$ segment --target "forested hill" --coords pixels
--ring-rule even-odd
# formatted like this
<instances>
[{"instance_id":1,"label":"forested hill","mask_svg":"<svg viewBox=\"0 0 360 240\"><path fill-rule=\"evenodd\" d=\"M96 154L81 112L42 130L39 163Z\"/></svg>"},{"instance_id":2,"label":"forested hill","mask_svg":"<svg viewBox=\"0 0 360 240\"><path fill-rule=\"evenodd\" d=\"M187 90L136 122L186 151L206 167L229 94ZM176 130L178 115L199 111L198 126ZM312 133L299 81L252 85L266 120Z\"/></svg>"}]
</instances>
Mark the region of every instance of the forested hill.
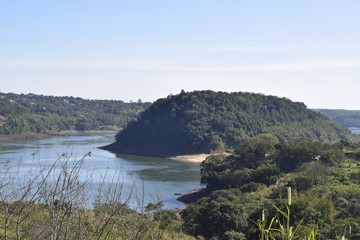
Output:
<instances>
[{"instance_id":1,"label":"forested hill","mask_svg":"<svg viewBox=\"0 0 360 240\"><path fill-rule=\"evenodd\" d=\"M337 122L349 128L352 127L360 128L360 110L351 110L333 109L315 109L313 110L323 114L332 120Z\"/></svg>"},{"instance_id":2,"label":"forested hill","mask_svg":"<svg viewBox=\"0 0 360 240\"><path fill-rule=\"evenodd\" d=\"M245 139L261 133L273 133L281 142L295 138L305 138L330 142L342 139L347 140L350 136L350 131L319 113L314 112L306 108L305 104L293 102L287 99L259 94L239 92L235 93L230 93L207 91L183 92L179 94L158 100L140 115L138 119L129 123L125 129L116 135L116 142L103 148L115 152L131 154L163 156L198 153L206 153L232 149Z\"/></svg>"},{"instance_id":3,"label":"forested hill","mask_svg":"<svg viewBox=\"0 0 360 240\"><path fill-rule=\"evenodd\" d=\"M79 131L90 130L117 130L124 126L131 120L136 118L140 112L150 105L150 103L142 103L141 101L130 103L126 103L122 101L106 100L87 100L79 98L69 97L59 97L30 94L25 94L0 93L0 135L19 135L39 133L49 133L67 130L75 130Z\"/></svg>"}]
</instances>

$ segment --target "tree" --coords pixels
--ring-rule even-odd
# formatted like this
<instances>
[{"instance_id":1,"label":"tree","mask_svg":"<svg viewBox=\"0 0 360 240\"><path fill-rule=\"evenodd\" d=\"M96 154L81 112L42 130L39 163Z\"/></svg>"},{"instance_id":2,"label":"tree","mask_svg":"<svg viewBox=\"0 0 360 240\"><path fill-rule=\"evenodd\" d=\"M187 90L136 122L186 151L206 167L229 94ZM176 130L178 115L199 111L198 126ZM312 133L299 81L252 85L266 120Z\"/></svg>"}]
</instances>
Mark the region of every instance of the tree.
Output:
<instances>
[{"instance_id":1,"label":"tree","mask_svg":"<svg viewBox=\"0 0 360 240\"><path fill-rule=\"evenodd\" d=\"M292 171L298 167L303 163L313 161L317 156L321 156L321 143L310 140L290 140L280 146L279 154L277 158L277 163L281 171L288 172Z\"/></svg>"},{"instance_id":2,"label":"tree","mask_svg":"<svg viewBox=\"0 0 360 240\"><path fill-rule=\"evenodd\" d=\"M247 223L248 216L242 205L238 202L236 200L241 193L237 190L233 189L231 190L221 190L213 192L210 196L202 199L197 205L197 209L191 212L184 210L183 215L185 221L191 221L195 227L195 229L191 229L193 235L201 235L208 239L214 236L221 237L228 231L234 231L239 232L245 231L248 226L248 221Z\"/></svg>"},{"instance_id":3,"label":"tree","mask_svg":"<svg viewBox=\"0 0 360 240\"><path fill-rule=\"evenodd\" d=\"M244 168L244 167L253 169L257 167L261 164L265 162L269 162L269 160L275 157L275 147L279 142L276 137L270 134L260 134L243 142L239 146L235 151L234 168Z\"/></svg>"}]
</instances>

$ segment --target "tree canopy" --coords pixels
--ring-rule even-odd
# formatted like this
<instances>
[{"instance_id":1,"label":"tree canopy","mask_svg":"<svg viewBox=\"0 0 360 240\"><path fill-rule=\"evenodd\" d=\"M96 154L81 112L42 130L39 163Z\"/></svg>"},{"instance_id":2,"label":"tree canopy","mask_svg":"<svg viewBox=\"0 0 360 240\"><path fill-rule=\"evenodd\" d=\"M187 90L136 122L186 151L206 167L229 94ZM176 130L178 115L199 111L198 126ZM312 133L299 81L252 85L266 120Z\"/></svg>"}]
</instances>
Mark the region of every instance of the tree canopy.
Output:
<instances>
[{"instance_id":1,"label":"tree canopy","mask_svg":"<svg viewBox=\"0 0 360 240\"><path fill-rule=\"evenodd\" d=\"M172 95L158 100L147 109L141 113L137 120L131 121L124 130L117 134L115 143L104 148L111 151L132 154L165 156L172 155L198 153L207 153L219 151L232 151L244 140L262 133L271 133L281 142L295 138L303 138L329 142L341 140L348 140L351 132L341 125L330 120L321 114L311 111L302 103L293 102L288 99L251 93L241 92L230 93L209 91L200 91L186 92L182 91L179 95Z\"/></svg>"},{"instance_id":2,"label":"tree canopy","mask_svg":"<svg viewBox=\"0 0 360 240\"><path fill-rule=\"evenodd\" d=\"M287 239L280 235L286 233L283 222L286 215L293 229L297 229L294 239L335 239L339 236L344 236L348 239L359 239L360 235L359 215L360 179L360 144L343 142L333 143L324 143L307 139L295 139L282 143L277 141L274 136L262 134L246 140L240 144L233 155L210 155L201 165L201 182L206 187L202 192L208 194L196 202L189 204L182 213L184 220L184 226L187 232L195 236L201 235L207 239L271 239L261 237L260 231L266 231L276 239ZM289 197L288 191L292 192L292 202L287 201ZM312 231L314 238L309 238Z\"/></svg>"}]
</instances>

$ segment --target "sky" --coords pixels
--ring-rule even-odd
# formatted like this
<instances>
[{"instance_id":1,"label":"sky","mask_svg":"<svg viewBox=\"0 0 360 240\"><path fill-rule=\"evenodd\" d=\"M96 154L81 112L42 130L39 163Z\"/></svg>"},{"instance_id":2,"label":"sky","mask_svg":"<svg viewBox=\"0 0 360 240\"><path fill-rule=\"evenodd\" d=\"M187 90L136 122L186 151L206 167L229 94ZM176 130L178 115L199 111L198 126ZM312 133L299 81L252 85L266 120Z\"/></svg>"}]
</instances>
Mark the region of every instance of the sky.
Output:
<instances>
[{"instance_id":1,"label":"sky","mask_svg":"<svg viewBox=\"0 0 360 240\"><path fill-rule=\"evenodd\" d=\"M289 98L294 101L303 102L310 108L351 109L360 110L360 1L356 0L304 0L298 1L282 0L216 0L136 0L132 1L118 0L64 0L60 1L38 0L25 1L15 0L11 1L0 1L0 92L27 93L60 96L72 96L90 99L110 99L128 101L152 101L181 91L206 90L233 92L244 91Z\"/></svg>"}]
</instances>

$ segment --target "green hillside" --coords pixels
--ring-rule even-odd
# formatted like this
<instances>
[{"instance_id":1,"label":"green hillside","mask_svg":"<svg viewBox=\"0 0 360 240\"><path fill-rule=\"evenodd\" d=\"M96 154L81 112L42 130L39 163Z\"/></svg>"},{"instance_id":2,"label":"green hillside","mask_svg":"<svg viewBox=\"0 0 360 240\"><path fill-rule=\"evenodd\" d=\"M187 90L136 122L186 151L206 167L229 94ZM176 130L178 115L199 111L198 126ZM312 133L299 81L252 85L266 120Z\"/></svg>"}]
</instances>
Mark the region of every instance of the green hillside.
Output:
<instances>
[{"instance_id":1,"label":"green hillside","mask_svg":"<svg viewBox=\"0 0 360 240\"><path fill-rule=\"evenodd\" d=\"M191 235L205 237L197 239L298 239L305 240L346 239L360 239L360 145L356 143L343 142L333 143L322 143L308 139L288 141L280 144L277 139L270 134L260 134L241 143L232 155L213 155L207 158L201 165L201 181L206 187L201 193L206 196L188 205L182 213L184 224L184 229Z\"/></svg>"},{"instance_id":2,"label":"green hillside","mask_svg":"<svg viewBox=\"0 0 360 240\"><path fill-rule=\"evenodd\" d=\"M21 135L41 133L49 133L67 130L75 130L79 131L90 130L117 130L124 126L131 120L136 118L140 112L150 105L150 103L141 103L141 101L133 103L126 103L122 101L104 100L87 100L79 98L69 97L59 97L30 94L26 94L0 93L0 135Z\"/></svg>"},{"instance_id":3,"label":"green hillside","mask_svg":"<svg viewBox=\"0 0 360 240\"><path fill-rule=\"evenodd\" d=\"M282 142L295 138L305 138L328 142L350 139L350 131L319 113L309 110L304 104L293 102L288 99L243 92L231 93L208 91L183 92L179 94L158 100L142 113L138 119L129 123L125 129L116 135L116 142L103 148L111 151L132 154L164 156L183 154L202 153L207 153L226 150L231 151L244 140L261 133L272 133Z\"/></svg>"},{"instance_id":4,"label":"green hillside","mask_svg":"<svg viewBox=\"0 0 360 240\"><path fill-rule=\"evenodd\" d=\"M315 109L313 110L323 114L332 120L337 122L349 128L353 127L358 128L360 128L360 111L358 110L351 110L333 109Z\"/></svg>"}]
</instances>

